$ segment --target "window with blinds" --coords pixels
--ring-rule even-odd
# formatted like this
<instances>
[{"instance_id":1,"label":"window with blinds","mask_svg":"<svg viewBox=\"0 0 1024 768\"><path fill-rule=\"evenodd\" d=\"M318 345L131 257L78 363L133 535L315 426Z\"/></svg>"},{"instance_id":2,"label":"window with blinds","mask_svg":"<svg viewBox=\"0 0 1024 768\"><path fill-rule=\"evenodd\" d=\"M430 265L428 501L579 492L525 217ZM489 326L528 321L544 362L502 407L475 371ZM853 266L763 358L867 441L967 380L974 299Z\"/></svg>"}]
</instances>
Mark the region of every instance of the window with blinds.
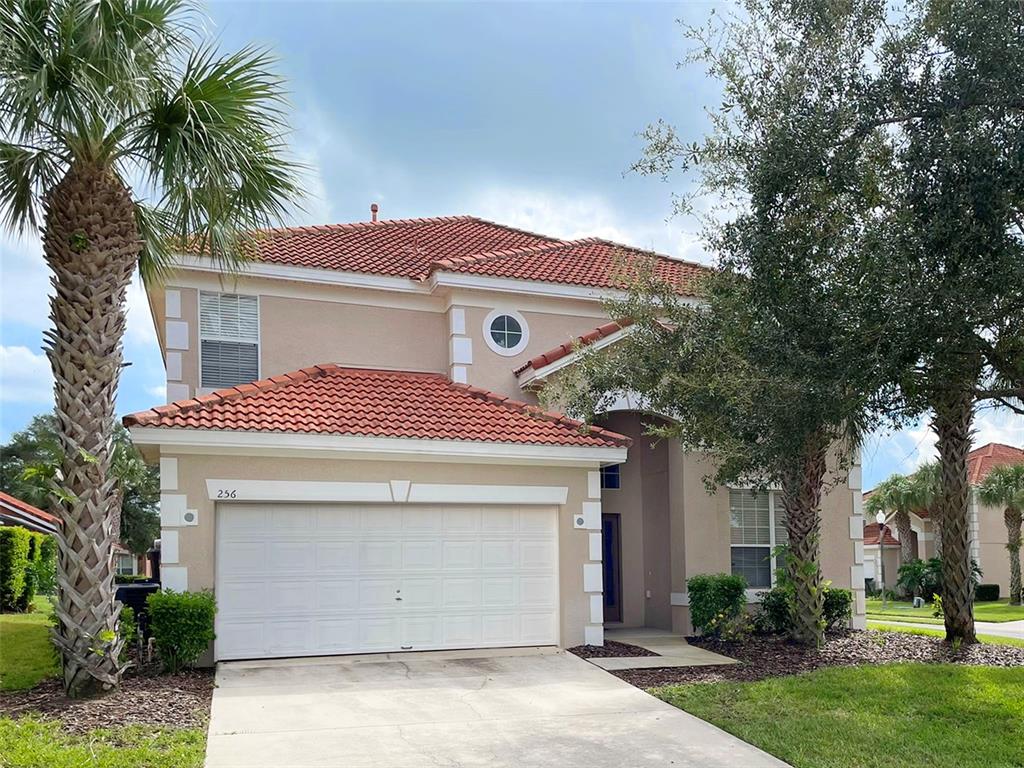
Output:
<instances>
[{"instance_id":1,"label":"window with blinds","mask_svg":"<svg viewBox=\"0 0 1024 768\"><path fill-rule=\"evenodd\" d=\"M258 297L231 294L200 292L200 348L201 386L209 388L229 387L259 379L259 316Z\"/></svg>"},{"instance_id":2,"label":"window with blinds","mask_svg":"<svg viewBox=\"0 0 1024 768\"><path fill-rule=\"evenodd\" d=\"M731 573L744 576L751 588L771 588L776 563L772 553L775 547L788 543L785 525L785 513L777 494L739 489L730 489L730 502Z\"/></svg>"}]
</instances>

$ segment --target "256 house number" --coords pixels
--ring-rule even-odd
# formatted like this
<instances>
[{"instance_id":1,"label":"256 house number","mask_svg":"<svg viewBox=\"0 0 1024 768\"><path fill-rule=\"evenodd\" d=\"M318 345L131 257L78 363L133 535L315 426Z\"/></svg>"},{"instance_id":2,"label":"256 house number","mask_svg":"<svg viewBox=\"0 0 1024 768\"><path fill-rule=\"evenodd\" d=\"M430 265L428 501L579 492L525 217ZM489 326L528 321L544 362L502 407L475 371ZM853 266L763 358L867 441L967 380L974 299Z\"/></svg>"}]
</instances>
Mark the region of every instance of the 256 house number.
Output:
<instances>
[{"instance_id":1,"label":"256 house number","mask_svg":"<svg viewBox=\"0 0 1024 768\"><path fill-rule=\"evenodd\" d=\"M230 489L222 488L217 490L216 499L237 499L237 489Z\"/></svg>"}]
</instances>

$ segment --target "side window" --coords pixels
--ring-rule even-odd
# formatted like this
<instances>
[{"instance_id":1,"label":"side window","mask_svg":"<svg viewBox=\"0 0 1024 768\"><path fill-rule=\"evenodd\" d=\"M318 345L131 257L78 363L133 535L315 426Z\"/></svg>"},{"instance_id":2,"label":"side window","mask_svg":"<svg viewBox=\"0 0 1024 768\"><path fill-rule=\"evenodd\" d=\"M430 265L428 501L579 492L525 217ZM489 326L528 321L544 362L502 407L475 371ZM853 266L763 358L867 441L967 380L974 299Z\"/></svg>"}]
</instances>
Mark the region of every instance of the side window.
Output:
<instances>
[{"instance_id":1,"label":"side window","mask_svg":"<svg viewBox=\"0 0 1024 768\"><path fill-rule=\"evenodd\" d=\"M600 472L601 488L605 490L616 490L621 488L621 465L618 464L601 467Z\"/></svg>"},{"instance_id":2,"label":"side window","mask_svg":"<svg viewBox=\"0 0 1024 768\"><path fill-rule=\"evenodd\" d=\"M773 549L788 542L785 525L785 514L777 494L738 489L730 489L731 570L733 574L743 575L751 588L770 588L773 583L776 564Z\"/></svg>"},{"instance_id":3,"label":"side window","mask_svg":"<svg viewBox=\"0 0 1024 768\"><path fill-rule=\"evenodd\" d=\"M259 314L258 297L229 294L200 292L200 355L201 379L200 386L208 388L229 387L259 379Z\"/></svg>"}]
</instances>

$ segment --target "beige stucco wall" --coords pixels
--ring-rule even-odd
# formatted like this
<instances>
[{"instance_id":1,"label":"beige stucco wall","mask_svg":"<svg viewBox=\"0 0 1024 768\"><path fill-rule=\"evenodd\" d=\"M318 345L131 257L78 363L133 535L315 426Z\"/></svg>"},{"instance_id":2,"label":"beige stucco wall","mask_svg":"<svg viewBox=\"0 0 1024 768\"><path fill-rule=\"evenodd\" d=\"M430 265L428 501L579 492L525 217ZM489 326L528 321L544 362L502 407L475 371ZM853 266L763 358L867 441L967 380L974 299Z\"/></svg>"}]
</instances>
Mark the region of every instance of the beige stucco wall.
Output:
<instances>
[{"instance_id":1,"label":"beige stucco wall","mask_svg":"<svg viewBox=\"0 0 1024 768\"><path fill-rule=\"evenodd\" d=\"M589 530L573 528L573 516L579 514L588 492L588 469L580 467L509 466L401 461L344 460L201 455L163 453L162 458L177 458L177 488L165 489L165 493L184 494L188 508L198 511L197 525L162 529L164 534L170 529L178 533L179 563L162 563L163 569L181 566L187 567L187 586L189 590L213 589L215 585L216 535L216 504L208 498L206 479L248 479L301 481L337 481L382 482L404 480L435 483L563 486L568 488L567 502L559 511L560 644L567 647L584 643L584 629L590 620L590 596L583 592L583 564L589 560Z\"/></svg>"},{"instance_id":2,"label":"beige stucco wall","mask_svg":"<svg viewBox=\"0 0 1024 768\"><path fill-rule=\"evenodd\" d=\"M1009 554L1006 548L1008 536L1004 520L1002 508L987 506L979 502L977 506L978 528L978 561L983 573L981 581L988 584L995 583L1000 585L1000 596L1004 598L1009 596Z\"/></svg>"}]
</instances>

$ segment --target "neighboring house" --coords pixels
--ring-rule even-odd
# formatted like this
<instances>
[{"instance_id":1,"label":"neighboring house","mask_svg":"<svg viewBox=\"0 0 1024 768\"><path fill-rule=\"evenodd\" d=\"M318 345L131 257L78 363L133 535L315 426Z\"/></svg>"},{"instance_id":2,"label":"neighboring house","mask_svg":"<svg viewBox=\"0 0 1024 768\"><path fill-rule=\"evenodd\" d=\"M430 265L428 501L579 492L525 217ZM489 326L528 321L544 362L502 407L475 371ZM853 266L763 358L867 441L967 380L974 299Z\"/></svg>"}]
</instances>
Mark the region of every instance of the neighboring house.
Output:
<instances>
[{"instance_id":1,"label":"neighboring house","mask_svg":"<svg viewBox=\"0 0 1024 768\"><path fill-rule=\"evenodd\" d=\"M968 513L971 557L978 563L983 573L982 582L1000 585L1001 596L1009 594L1009 557L1006 549L1007 533L1003 516L1004 508L986 506L978 500L977 489L994 467L1009 464L1024 463L1024 449L999 443L988 443L971 451L967 458L968 477L971 485ZM910 515L915 550L920 558L927 559L935 556L937 552L934 522L927 511ZM865 524L865 578L872 578L877 548L877 523ZM890 516L888 524L896 546L892 555L888 552L889 540L887 536L885 564L887 585L895 582L890 577L902 563L899 548L898 531ZM864 494L864 501L871 495L869 491Z\"/></svg>"},{"instance_id":2,"label":"neighboring house","mask_svg":"<svg viewBox=\"0 0 1024 768\"><path fill-rule=\"evenodd\" d=\"M114 544L113 551L115 571L116 576L141 576L149 578L153 573L151 560L147 554L137 555L119 542Z\"/></svg>"},{"instance_id":3,"label":"neighboring house","mask_svg":"<svg viewBox=\"0 0 1024 768\"><path fill-rule=\"evenodd\" d=\"M55 516L8 494L0 491L0 526L20 526L36 532L51 534L56 533L60 524L59 519Z\"/></svg>"},{"instance_id":4,"label":"neighboring house","mask_svg":"<svg viewBox=\"0 0 1024 768\"><path fill-rule=\"evenodd\" d=\"M375 221L270 231L259 245L259 260L232 276L200 256L183 257L164 287L150 287L148 297L166 364L168 404L124 418L135 443L161 468L161 581L167 589L215 589L218 603L215 659L494 646L602 644L604 625L690 630L686 579L695 574L733 570L746 576L756 592L772 584L771 548L785 540L781 509L775 494L703 486L710 460L642 434L646 416L625 396L593 428L535 407L537 388L576 358L578 343L613 343L625 330L608 322L601 300L616 293L620 271L651 254L598 239L564 241L468 217ZM823 574L837 586L856 588L855 626L864 626L859 467L823 500ZM689 296L705 267L657 255L655 270Z\"/></svg>"},{"instance_id":5,"label":"neighboring house","mask_svg":"<svg viewBox=\"0 0 1024 768\"><path fill-rule=\"evenodd\" d=\"M880 547L879 525L876 521L864 524L864 575L866 582L870 582L870 586L876 590L881 587L883 575L886 589L893 589L898 578L898 570L901 563L900 558L900 542L896 536L896 530L893 524L887 523L884 528L884 539ZM884 574L879 562L882 555L881 560L884 565Z\"/></svg>"}]
</instances>

